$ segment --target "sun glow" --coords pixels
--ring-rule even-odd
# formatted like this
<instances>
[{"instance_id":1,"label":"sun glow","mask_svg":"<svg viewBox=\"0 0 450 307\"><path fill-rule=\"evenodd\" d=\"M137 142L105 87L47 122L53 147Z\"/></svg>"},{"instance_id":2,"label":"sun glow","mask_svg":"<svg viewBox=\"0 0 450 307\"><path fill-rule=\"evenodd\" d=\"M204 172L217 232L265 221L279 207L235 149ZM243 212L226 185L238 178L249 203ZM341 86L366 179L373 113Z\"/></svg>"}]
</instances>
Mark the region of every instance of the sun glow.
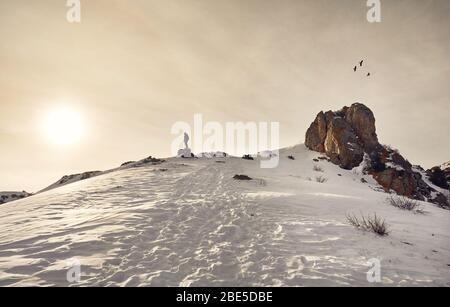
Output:
<instances>
[{"instance_id":1,"label":"sun glow","mask_svg":"<svg viewBox=\"0 0 450 307\"><path fill-rule=\"evenodd\" d=\"M75 110L68 107L60 107L54 109L47 113L43 121L43 132L46 138L55 145L64 146L71 145L81 140L85 133L85 125L81 114Z\"/></svg>"}]
</instances>

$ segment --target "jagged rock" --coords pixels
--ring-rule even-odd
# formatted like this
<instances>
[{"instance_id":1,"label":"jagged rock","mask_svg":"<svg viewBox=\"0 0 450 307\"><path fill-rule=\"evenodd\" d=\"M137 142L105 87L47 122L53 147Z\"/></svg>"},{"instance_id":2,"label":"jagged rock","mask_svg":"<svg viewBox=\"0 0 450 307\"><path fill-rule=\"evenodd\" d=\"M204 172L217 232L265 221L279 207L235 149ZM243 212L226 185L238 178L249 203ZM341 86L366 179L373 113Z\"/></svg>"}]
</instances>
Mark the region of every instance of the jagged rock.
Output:
<instances>
[{"instance_id":1,"label":"jagged rock","mask_svg":"<svg viewBox=\"0 0 450 307\"><path fill-rule=\"evenodd\" d=\"M312 150L320 152L326 153L333 163L337 164L346 169L351 169L359 165L363 160L365 149L370 152L379 146L375 128L375 119L372 111L363 104L356 103L349 107L344 107L342 110L334 112L330 111L326 112L320 112L307 131L305 141L305 145Z\"/></svg>"},{"instance_id":2,"label":"jagged rock","mask_svg":"<svg viewBox=\"0 0 450 307\"><path fill-rule=\"evenodd\" d=\"M0 204L2 204L17 200L25 198L31 196L32 194L25 191L21 191L23 192L0 192Z\"/></svg>"},{"instance_id":3,"label":"jagged rock","mask_svg":"<svg viewBox=\"0 0 450 307\"><path fill-rule=\"evenodd\" d=\"M367 156L368 164L365 168L365 172L372 175L375 180L381 185L386 192L394 191L399 194L420 200L427 200L438 204L444 207L450 207L448 200L445 196L432 188L422 179L422 171L416 171L410 163L394 149L381 145L376 134L375 119L373 112L367 107L359 102L335 112L320 112L307 131L305 140L305 144L309 149L326 154L333 163L345 169L352 169L361 165ZM428 175L433 183L441 187L448 186L450 168L447 164L448 173L443 172L442 167L429 170Z\"/></svg>"},{"instance_id":4,"label":"jagged rock","mask_svg":"<svg viewBox=\"0 0 450 307\"><path fill-rule=\"evenodd\" d=\"M122 162L121 167L130 165L134 163L136 163L136 161L129 161L124 163L123 164Z\"/></svg>"},{"instance_id":5,"label":"jagged rock","mask_svg":"<svg viewBox=\"0 0 450 307\"><path fill-rule=\"evenodd\" d=\"M160 159L150 156L146 158L138 161L132 161L126 162L121 165L121 167L139 167L144 166L149 164L154 165L160 164L165 162L165 160Z\"/></svg>"},{"instance_id":6,"label":"jagged rock","mask_svg":"<svg viewBox=\"0 0 450 307\"><path fill-rule=\"evenodd\" d=\"M364 156L364 152L358 142L357 136L356 135L347 121L339 117L335 117L328 126L328 129L324 145L326 154L329 156L332 162L339 165L345 169L351 169L359 165L362 161Z\"/></svg>"},{"instance_id":7,"label":"jagged rock","mask_svg":"<svg viewBox=\"0 0 450 307\"><path fill-rule=\"evenodd\" d=\"M163 160L150 156L138 162L141 164L146 164L150 163L156 165L154 164L159 164L164 162L164 160Z\"/></svg>"},{"instance_id":8,"label":"jagged rock","mask_svg":"<svg viewBox=\"0 0 450 307\"><path fill-rule=\"evenodd\" d=\"M403 173L396 170L397 169L388 168L381 172L373 172L372 174L376 181L384 188L386 192L393 190L397 192L398 194L410 197L414 196L417 186L415 181L413 177L410 173Z\"/></svg>"},{"instance_id":9,"label":"jagged rock","mask_svg":"<svg viewBox=\"0 0 450 307\"><path fill-rule=\"evenodd\" d=\"M341 111L345 113L345 119L350 125L362 144L362 145L367 151L371 151L375 149L379 146L375 125L375 118L373 112L369 108L362 104L356 103L349 108L345 108Z\"/></svg>"},{"instance_id":10,"label":"jagged rock","mask_svg":"<svg viewBox=\"0 0 450 307\"><path fill-rule=\"evenodd\" d=\"M430 181L437 186L442 188L445 189L449 189L450 187L450 167L448 167L436 166L426 171L426 173Z\"/></svg>"},{"instance_id":11,"label":"jagged rock","mask_svg":"<svg viewBox=\"0 0 450 307\"><path fill-rule=\"evenodd\" d=\"M320 112L317 116L315 120L311 125L308 130L306 134L306 138L305 142L306 146L312 150L320 152L325 152L324 142L327 135L327 124L324 113Z\"/></svg>"},{"instance_id":12,"label":"jagged rock","mask_svg":"<svg viewBox=\"0 0 450 307\"><path fill-rule=\"evenodd\" d=\"M88 171L90 172L85 172L80 174L66 175L61 178L57 183L60 186L77 181L85 180L99 175L103 172L100 171Z\"/></svg>"}]
</instances>

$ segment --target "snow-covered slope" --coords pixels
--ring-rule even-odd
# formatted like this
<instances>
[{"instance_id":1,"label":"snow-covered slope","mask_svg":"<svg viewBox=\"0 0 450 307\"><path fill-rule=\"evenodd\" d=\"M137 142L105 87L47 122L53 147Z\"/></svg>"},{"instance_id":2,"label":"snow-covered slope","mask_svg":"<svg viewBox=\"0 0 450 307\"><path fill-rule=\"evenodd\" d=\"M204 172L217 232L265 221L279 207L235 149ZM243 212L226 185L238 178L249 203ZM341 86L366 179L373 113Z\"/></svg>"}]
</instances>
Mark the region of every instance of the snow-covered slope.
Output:
<instances>
[{"instance_id":1,"label":"snow-covered slope","mask_svg":"<svg viewBox=\"0 0 450 307\"><path fill-rule=\"evenodd\" d=\"M0 285L44 285L151 286L317 286L374 285L367 282L368 260L375 257L381 260L382 285L450 285L450 212L427 203L422 203L426 214L416 214L394 208L386 203L387 194L378 191L373 179L358 172L343 170L325 160L313 161L320 156L301 145L280 151L280 166L274 169L260 169L259 162L237 158L169 159L161 164L147 164L118 170L68 185L9 204L0 206ZM365 214L377 213L389 222L391 233L386 238L354 229L346 221L346 213ZM81 264L81 282L70 284L65 277L75 259ZM232 179L235 174L244 174L256 179L251 181L237 181ZM324 183L317 182L318 178L325 179ZM296 160L288 159L289 154Z\"/></svg>"},{"instance_id":2,"label":"snow-covered slope","mask_svg":"<svg viewBox=\"0 0 450 307\"><path fill-rule=\"evenodd\" d=\"M78 174L68 175L63 176L61 179L42 190L39 193L54 189L79 181L85 180L103 174L103 172L99 171L89 171L91 172L86 172Z\"/></svg>"}]
</instances>

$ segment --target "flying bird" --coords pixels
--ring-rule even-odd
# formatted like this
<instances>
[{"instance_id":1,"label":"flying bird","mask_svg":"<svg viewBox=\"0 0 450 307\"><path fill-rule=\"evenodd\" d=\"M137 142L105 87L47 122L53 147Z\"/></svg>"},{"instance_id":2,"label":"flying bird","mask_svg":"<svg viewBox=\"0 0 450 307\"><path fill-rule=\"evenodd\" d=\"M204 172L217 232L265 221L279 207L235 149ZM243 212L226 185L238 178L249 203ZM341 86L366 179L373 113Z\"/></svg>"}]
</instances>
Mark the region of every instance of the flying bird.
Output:
<instances>
[{"instance_id":1,"label":"flying bird","mask_svg":"<svg viewBox=\"0 0 450 307\"><path fill-rule=\"evenodd\" d=\"M364 60L361 60L359 63L360 67L362 67Z\"/></svg>"},{"instance_id":2,"label":"flying bird","mask_svg":"<svg viewBox=\"0 0 450 307\"><path fill-rule=\"evenodd\" d=\"M354 70L355 73L357 69L357 66L354 66L353 70Z\"/></svg>"}]
</instances>

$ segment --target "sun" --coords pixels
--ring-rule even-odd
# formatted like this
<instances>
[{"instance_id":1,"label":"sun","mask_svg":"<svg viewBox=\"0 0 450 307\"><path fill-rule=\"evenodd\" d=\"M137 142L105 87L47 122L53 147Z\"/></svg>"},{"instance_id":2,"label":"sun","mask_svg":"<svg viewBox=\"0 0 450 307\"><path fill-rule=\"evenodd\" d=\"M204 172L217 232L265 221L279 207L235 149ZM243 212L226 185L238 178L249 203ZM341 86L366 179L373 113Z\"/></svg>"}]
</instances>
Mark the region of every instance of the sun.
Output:
<instances>
[{"instance_id":1,"label":"sun","mask_svg":"<svg viewBox=\"0 0 450 307\"><path fill-rule=\"evenodd\" d=\"M48 112L43 120L43 132L46 138L53 144L61 146L67 146L79 142L83 137L85 133L85 124L81 115L81 113L69 107L58 107Z\"/></svg>"}]
</instances>

